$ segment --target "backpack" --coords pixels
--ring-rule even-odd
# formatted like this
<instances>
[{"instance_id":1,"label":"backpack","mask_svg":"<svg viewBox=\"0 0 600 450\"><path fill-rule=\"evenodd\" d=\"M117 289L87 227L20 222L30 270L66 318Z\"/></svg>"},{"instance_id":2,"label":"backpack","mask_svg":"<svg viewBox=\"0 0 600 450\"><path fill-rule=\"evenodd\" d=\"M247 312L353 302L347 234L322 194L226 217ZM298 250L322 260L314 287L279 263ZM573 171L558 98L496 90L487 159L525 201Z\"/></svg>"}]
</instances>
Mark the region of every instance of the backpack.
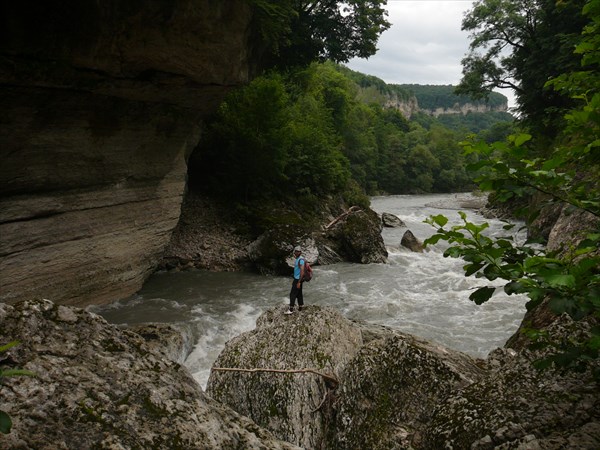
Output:
<instances>
[{"instance_id":1,"label":"backpack","mask_svg":"<svg viewBox=\"0 0 600 450\"><path fill-rule=\"evenodd\" d=\"M313 277L313 270L308 261L304 260L304 272L303 281L308 282L310 282Z\"/></svg>"}]
</instances>

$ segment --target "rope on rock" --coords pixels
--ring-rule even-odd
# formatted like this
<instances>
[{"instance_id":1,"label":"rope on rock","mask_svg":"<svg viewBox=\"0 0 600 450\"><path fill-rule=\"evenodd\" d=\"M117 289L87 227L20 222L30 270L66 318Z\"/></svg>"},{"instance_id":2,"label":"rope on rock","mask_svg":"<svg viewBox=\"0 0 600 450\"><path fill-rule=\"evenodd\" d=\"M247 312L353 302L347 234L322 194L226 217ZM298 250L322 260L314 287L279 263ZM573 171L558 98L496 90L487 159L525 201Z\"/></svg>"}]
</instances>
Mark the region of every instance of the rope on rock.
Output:
<instances>
[{"instance_id":1,"label":"rope on rock","mask_svg":"<svg viewBox=\"0 0 600 450\"><path fill-rule=\"evenodd\" d=\"M336 388L339 383L339 381L335 376L323 373L313 369L291 369L287 370L281 369L255 368L250 369L238 368L234 368L214 367L210 370L217 371L225 371L248 372L263 372L286 373L313 373L322 377L327 381L331 382Z\"/></svg>"}]
</instances>

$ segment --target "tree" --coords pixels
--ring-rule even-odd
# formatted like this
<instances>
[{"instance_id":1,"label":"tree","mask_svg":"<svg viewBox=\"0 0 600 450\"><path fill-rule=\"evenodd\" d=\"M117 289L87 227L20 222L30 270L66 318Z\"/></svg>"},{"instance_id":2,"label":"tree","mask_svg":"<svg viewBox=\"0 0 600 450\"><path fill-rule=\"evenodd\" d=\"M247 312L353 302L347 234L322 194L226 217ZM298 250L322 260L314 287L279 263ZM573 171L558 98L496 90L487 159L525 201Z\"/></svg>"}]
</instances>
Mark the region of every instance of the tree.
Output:
<instances>
[{"instance_id":1,"label":"tree","mask_svg":"<svg viewBox=\"0 0 600 450\"><path fill-rule=\"evenodd\" d=\"M574 0L567 2L552 0L478 0L463 20L462 29L471 32L470 53L462 60L463 76L456 92L479 98L487 96L495 88L511 88L515 91L519 111L529 126L533 126L543 134L552 136L565 110L574 105L569 97L545 88L546 81L566 71L574 70L579 64L578 58L573 54L574 42L580 34L585 22L580 12L585 0Z\"/></svg>"},{"instance_id":2,"label":"tree","mask_svg":"<svg viewBox=\"0 0 600 450\"><path fill-rule=\"evenodd\" d=\"M350 0L343 2L330 0L320 1L288 0L252 0L252 4L260 10L262 21L260 26L261 34L271 36L271 54L265 62L265 66L282 68L307 65L311 62L329 60L337 62L346 62L353 57L366 58L375 54L377 42L381 33L390 27L390 23L386 20L387 12L384 8L387 0ZM267 30L276 30L269 34Z\"/></svg>"},{"instance_id":3,"label":"tree","mask_svg":"<svg viewBox=\"0 0 600 450\"><path fill-rule=\"evenodd\" d=\"M269 192L274 191L286 181L285 169L287 162L287 155L282 144L284 126L288 119L289 98L282 78L278 75L259 77L244 88L233 92L220 107L216 117L209 125L205 137L190 162L190 184L212 184L212 190L227 196L245 201L265 197Z\"/></svg>"}]
</instances>

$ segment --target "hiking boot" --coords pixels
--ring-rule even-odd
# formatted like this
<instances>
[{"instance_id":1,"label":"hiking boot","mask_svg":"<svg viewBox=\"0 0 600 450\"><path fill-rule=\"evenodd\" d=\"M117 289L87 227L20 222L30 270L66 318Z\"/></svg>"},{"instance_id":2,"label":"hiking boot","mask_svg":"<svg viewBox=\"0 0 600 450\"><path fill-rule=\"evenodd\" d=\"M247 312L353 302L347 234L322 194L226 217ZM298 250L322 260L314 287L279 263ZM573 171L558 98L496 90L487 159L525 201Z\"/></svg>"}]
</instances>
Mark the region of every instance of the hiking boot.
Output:
<instances>
[{"instance_id":1,"label":"hiking boot","mask_svg":"<svg viewBox=\"0 0 600 450\"><path fill-rule=\"evenodd\" d=\"M295 312L291 309L289 309L283 314L289 315L294 313Z\"/></svg>"},{"instance_id":2,"label":"hiking boot","mask_svg":"<svg viewBox=\"0 0 600 450\"><path fill-rule=\"evenodd\" d=\"M299 306L298 309L299 313L300 312L303 310L303 306Z\"/></svg>"}]
</instances>

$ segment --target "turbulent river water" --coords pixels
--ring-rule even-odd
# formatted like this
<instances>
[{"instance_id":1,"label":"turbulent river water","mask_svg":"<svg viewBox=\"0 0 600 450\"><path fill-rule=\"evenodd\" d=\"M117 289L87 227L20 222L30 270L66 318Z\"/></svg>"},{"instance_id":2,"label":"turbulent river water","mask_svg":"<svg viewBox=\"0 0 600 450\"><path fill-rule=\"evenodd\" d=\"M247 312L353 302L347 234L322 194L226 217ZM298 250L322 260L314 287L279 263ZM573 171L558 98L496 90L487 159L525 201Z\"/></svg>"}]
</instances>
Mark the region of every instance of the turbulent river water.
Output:
<instances>
[{"instance_id":1,"label":"turbulent river water","mask_svg":"<svg viewBox=\"0 0 600 450\"><path fill-rule=\"evenodd\" d=\"M337 308L348 318L359 319L395 328L433 341L477 357L485 357L491 350L502 345L516 330L525 312L523 297L505 295L500 288L490 301L478 307L467 298L474 288L485 285L484 280L463 276L464 261L442 257L447 244L442 242L427 248L424 253L413 253L400 246L401 237L408 227L421 242L433 233L433 227L422 222L430 215L442 213L450 219L450 225L459 223L459 200L468 200L469 194L442 195L372 197L372 208L379 213L388 212L396 215L404 221L406 228L384 228L383 235L389 254L389 263L364 265L345 263L314 267L314 280L304 286L305 303ZM212 364L229 339L243 332L253 329L258 316L267 309L287 305L290 282L286 277L268 277L245 273L214 273L199 271L158 273L149 279L138 294L110 305L90 309L116 324L136 324L150 322L170 323L186 331L194 347L184 363L202 386L206 385ZM489 235L506 235L499 220L489 220ZM487 220L472 211L465 210L470 220L477 223Z\"/></svg>"}]
</instances>

